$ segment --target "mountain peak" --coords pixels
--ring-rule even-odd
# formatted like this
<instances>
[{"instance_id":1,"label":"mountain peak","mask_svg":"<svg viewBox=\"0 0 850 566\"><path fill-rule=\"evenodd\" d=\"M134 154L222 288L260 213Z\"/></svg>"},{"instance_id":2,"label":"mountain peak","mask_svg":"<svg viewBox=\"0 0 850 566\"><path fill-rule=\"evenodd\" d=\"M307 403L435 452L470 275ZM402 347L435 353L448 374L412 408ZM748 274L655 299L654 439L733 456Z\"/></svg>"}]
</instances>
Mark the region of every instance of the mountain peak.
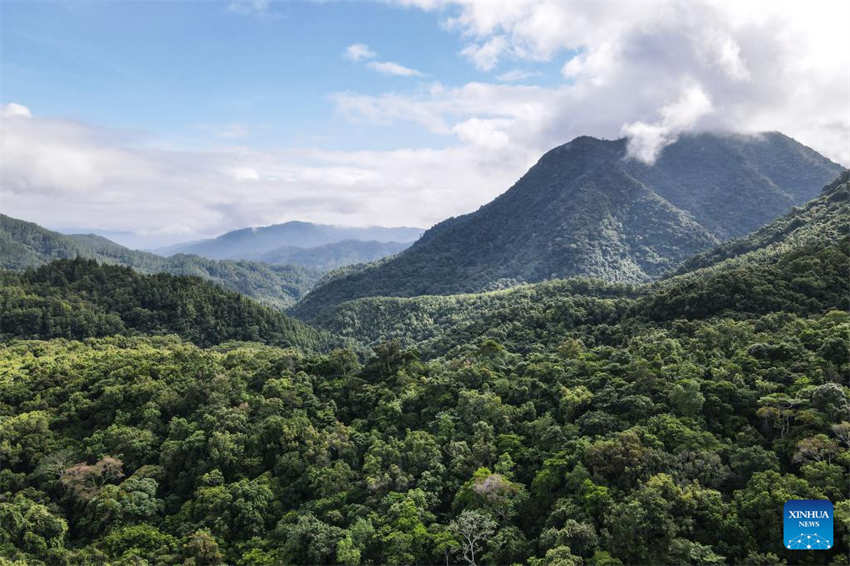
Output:
<instances>
[{"instance_id":1,"label":"mountain peak","mask_svg":"<svg viewBox=\"0 0 850 566\"><path fill-rule=\"evenodd\" d=\"M313 291L296 308L297 313L308 317L337 302L363 296L402 296L472 292L509 283L575 276L587 276L617 282L641 282L661 277L692 255L730 238L744 235L814 197L843 168L781 133L747 136L707 132L683 135L667 147L652 166L626 157L626 139L606 140L583 135L549 151L510 189L475 212L444 221L426 232L418 242L391 260L331 281Z\"/></svg>"}]
</instances>

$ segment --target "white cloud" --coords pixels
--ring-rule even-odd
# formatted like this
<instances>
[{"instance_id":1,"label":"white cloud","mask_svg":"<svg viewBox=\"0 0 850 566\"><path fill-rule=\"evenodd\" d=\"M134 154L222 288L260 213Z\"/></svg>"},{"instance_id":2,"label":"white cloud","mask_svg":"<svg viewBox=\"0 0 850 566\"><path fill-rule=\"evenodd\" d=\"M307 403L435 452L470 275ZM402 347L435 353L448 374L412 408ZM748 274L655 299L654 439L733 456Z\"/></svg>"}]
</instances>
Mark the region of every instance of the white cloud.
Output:
<instances>
[{"instance_id":1,"label":"white cloud","mask_svg":"<svg viewBox=\"0 0 850 566\"><path fill-rule=\"evenodd\" d=\"M478 146L490 150L496 150L501 149L509 145L510 141L508 134L501 130L502 126L507 125L507 122L503 120L488 120L476 118L472 118L454 126L453 131L458 137L460 141Z\"/></svg>"},{"instance_id":2,"label":"white cloud","mask_svg":"<svg viewBox=\"0 0 850 566\"><path fill-rule=\"evenodd\" d=\"M421 72L393 62L373 61L367 64L368 67L383 74L408 77L415 76L424 76Z\"/></svg>"},{"instance_id":3,"label":"white cloud","mask_svg":"<svg viewBox=\"0 0 850 566\"><path fill-rule=\"evenodd\" d=\"M358 61L372 59L378 55L365 44L361 43L355 43L347 47L344 53L345 57L353 61Z\"/></svg>"},{"instance_id":4,"label":"white cloud","mask_svg":"<svg viewBox=\"0 0 850 566\"><path fill-rule=\"evenodd\" d=\"M4 105L2 109L2 117L6 118L19 117L27 118L31 118L31 113L29 109L25 106L15 103L9 103Z\"/></svg>"},{"instance_id":5,"label":"white cloud","mask_svg":"<svg viewBox=\"0 0 850 566\"><path fill-rule=\"evenodd\" d=\"M537 143L556 143L580 134L615 137L622 131L643 133L645 142L654 134L664 144L671 129L663 128L665 108L678 99L685 83L702 92L711 103L712 110L687 126L744 131L779 130L846 164L850 164L850 38L845 25L850 18L850 1L832 0L813 5L789 0L661 0L590 2L583 0L395 0L399 4L439 13L447 29L457 32L466 44L460 51L480 69L495 69L506 61L563 61L562 72L571 88L552 113L553 127L540 130ZM556 139L548 136L553 130L561 133Z\"/></svg>"},{"instance_id":6,"label":"white cloud","mask_svg":"<svg viewBox=\"0 0 850 566\"><path fill-rule=\"evenodd\" d=\"M662 119L652 124L638 121L623 126L622 131L629 138L627 148L629 156L650 164L654 162L664 147L674 142L680 133L692 128L701 118L712 111L712 104L705 92L698 86L691 85L685 88L677 100L663 107L660 112Z\"/></svg>"},{"instance_id":7,"label":"white cloud","mask_svg":"<svg viewBox=\"0 0 850 566\"><path fill-rule=\"evenodd\" d=\"M256 181L260 180L260 176L256 169L252 167L235 167L229 171L235 181Z\"/></svg>"},{"instance_id":8,"label":"white cloud","mask_svg":"<svg viewBox=\"0 0 850 566\"><path fill-rule=\"evenodd\" d=\"M495 36L480 44L473 44L469 45L463 49L462 53L474 62L475 66L482 70L488 71L492 69L507 50L509 45L508 42L504 36Z\"/></svg>"},{"instance_id":9,"label":"white cloud","mask_svg":"<svg viewBox=\"0 0 850 566\"><path fill-rule=\"evenodd\" d=\"M527 71L519 69L512 69L512 70L504 72L496 77L499 82L516 82L539 76L542 73L533 71Z\"/></svg>"},{"instance_id":10,"label":"white cloud","mask_svg":"<svg viewBox=\"0 0 850 566\"><path fill-rule=\"evenodd\" d=\"M387 61L374 61L378 54L363 43L355 43L347 47L343 55L348 59L356 62L367 61L367 67L382 74L394 76L409 77L421 77L425 75L421 72L395 62Z\"/></svg>"},{"instance_id":11,"label":"white cloud","mask_svg":"<svg viewBox=\"0 0 850 566\"><path fill-rule=\"evenodd\" d=\"M3 117L0 156L0 201L6 214L56 228L75 227L118 234L130 228L136 233L115 236L120 240L150 247L215 235L237 228L295 220L363 226L374 224L428 226L450 215L470 211L496 194L537 157L535 153L503 144L509 142L498 121L470 121L457 127L459 137L470 141L443 149L401 149L386 151L329 151L318 149L300 149L257 151L237 147L204 151L167 150L148 137L140 138L75 122L37 117L26 119Z\"/></svg>"}]
</instances>

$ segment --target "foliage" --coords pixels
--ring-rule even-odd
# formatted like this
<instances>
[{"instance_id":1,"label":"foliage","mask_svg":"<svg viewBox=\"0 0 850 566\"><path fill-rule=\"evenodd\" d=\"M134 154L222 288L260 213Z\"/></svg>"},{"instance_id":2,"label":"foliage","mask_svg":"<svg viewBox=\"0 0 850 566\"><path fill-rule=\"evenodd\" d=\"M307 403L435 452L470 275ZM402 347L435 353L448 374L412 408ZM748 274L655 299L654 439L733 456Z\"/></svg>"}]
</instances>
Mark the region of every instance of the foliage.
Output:
<instances>
[{"instance_id":1,"label":"foliage","mask_svg":"<svg viewBox=\"0 0 850 566\"><path fill-rule=\"evenodd\" d=\"M850 314L837 311L805 317L779 312L748 319L679 320L668 326L624 327L619 348L588 340L579 350L554 346L517 353L494 342L463 355L424 362L394 345L383 347L363 366L352 353L308 354L259 345L202 349L172 337L8 342L0 354L0 505L10 519L3 522L0 550L7 558L47 563L98 556L117 564L139 555L152 562L277 564L538 563L736 563L755 553L793 559L780 545L781 505L787 498L830 497L840 510L850 505L847 428L850 421L850 361L830 355L823 343L850 341ZM844 538L823 560L848 550ZM40 527L25 527L38 512Z\"/></svg>"},{"instance_id":2,"label":"foliage","mask_svg":"<svg viewBox=\"0 0 850 566\"><path fill-rule=\"evenodd\" d=\"M635 288L580 281L559 281L476 296L378 300L342 310L372 344L372 355L363 360L354 349L334 349L318 332L197 279L146 275L85 260L62 261L22 274L4 274L0 371L0 563L39 564L542 564L621 566L627 564L846 564L850 540L850 276L850 238L806 237L774 253L766 247L647 287ZM783 502L827 497L835 503L837 544L831 551L806 554L784 550L781 538ZM254 342L218 343L248 333L277 346ZM813 234L832 217L811 218Z\"/></svg>"},{"instance_id":3,"label":"foliage","mask_svg":"<svg viewBox=\"0 0 850 566\"><path fill-rule=\"evenodd\" d=\"M178 334L200 345L208 346L230 340L249 340L314 349L325 347L333 342L332 338L304 324L243 297L194 277L177 277L165 274L141 275L126 267L99 265L93 260L74 259L57 261L24 274L0 274L0 337L45 338L57 337L74 339L117 334Z\"/></svg>"}]
</instances>

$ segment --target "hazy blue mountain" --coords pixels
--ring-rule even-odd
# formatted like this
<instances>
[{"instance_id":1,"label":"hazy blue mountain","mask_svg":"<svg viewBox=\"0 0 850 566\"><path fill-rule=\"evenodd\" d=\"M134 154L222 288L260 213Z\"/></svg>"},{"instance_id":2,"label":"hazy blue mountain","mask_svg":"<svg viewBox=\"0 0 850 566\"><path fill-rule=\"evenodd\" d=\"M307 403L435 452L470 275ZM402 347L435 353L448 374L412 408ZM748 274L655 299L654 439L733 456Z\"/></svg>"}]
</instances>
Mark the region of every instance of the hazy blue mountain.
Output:
<instances>
[{"instance_id":1,"label":"hazy blue mountain","mask_svg":"<svg viewBox=\"0 0 850 566\"><path fill-rule=\"evenodd\" d=\"M95 259L103 263L128 266L142 273L168 273L174 275L194 275L247 295L276 308L284 308L290 306L309 290L318 279L320 273L314 270L288 265L269 265L257 262L241 261L218 261L191 255L181 254L166 258L150 253L129 249L98 235L65 235L48 230L38 225L0 214L0 269L22 270L43 265L57 259L82 258Z\"/></svg>"},{"instance_id":2,"label":"hazy blue mountain","mask_svg":"<svg viewBox=\"0 0 850 566\"><path fill-rule=\"evenodd\" d=\"M293 221L286 223L261 227L240 229L222 235L217 238L179 244L155 250L158 253L165 255L180 253L194 254L213 259L237 259L260 260L263 256L285 248L314 248L351 240L368 242L397 243L410 243L419 238L425 230L419 228L399 227L373 227L363 228L326 225L305 222Z\"/></svg>"},{"instance_id":3,"label":"hazy blue mountain","mask_svg":"<svg viewBox=\"0 0 850 566\"><path fill-rule=\"evenodd\" d=\"M627 158L625 140L602 140L583 136L548 152L509 190L474 213L445 220L426 232L415 244L394 258L332 278L312 291L292 312L309 319L325 308L357 297L463 293L561 277L588 276L610 281L633 283L655 279L679 266L684 260L725 240L751 232L798 205L816 197L822 186L840 174L842 167L788 137L776 132L750 136L705 133L685 135L666 149L652 166Z\"/></svg>"}]
</instances>

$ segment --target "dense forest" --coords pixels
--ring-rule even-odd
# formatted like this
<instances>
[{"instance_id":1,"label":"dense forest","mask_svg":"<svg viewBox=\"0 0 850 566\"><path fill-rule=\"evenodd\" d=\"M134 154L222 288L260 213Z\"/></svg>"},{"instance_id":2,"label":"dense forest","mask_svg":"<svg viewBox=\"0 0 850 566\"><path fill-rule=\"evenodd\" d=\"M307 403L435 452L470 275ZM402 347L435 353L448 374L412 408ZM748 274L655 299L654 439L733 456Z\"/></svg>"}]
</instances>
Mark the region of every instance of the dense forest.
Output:
<instances>
[{"instance_id":1,"label":"dense forest","mask_svg":"<svg viewBox=\"0 0 850 566\"><path fill-rule=\"evenodd\" d=\"M454 357L427 362L389 342L364 364L345 349L314 356L256 345L214 347L204 350L172 338L106 338L75 342L12 341L0 350L0 493L0 553L25 563L250 564L699 564L846 563L850 510L850 403L848 399L850 314L835 310L812 318L777 312L745 320L718 318L661 325L601 327L580 337L561 335L559 346L519 355L492 340L469 343ZM836 503L838 547L805 558L781 548L781 505L789 498L826 498Z\"/></svg>"},{"instance_id":2,"label":"dense forest","mask_svg":"<svg viewBox=\"0 0 850 566\"><path fill-rule=\"evenodd\" d=\"M316 322L346 337L346 343L195 278L146 275L85 260L66 260L20 274L3 275L3 341L0 353L0 562L11 564L468 564L526 564L538 566L850 564L850 236L847 232L848 179L846 174L810 204L751 236L693 261L696 270L640 287L584 280L555 281L489 293L442 297L360 299L344 304ZM788 551L782 546L782 504L792 498L828 498L835 504L836 546L814 554ZM354 340L371 345L368 355Z\"/></svg>"},{"instance_id":3,"label":"dense forest","mask_svg":"<svg viewBox=\"0 0 850 566\"><path fill-rule=\"evenodd\" d=\"M335 343L331 337L285 315L256 303L237 293L219 287L196 277L179 277L166 274L142 275L126 267L98 264L95 260L59 260L25 273L6 273L0 276L0 338L57 338L80 339L118 334L177 334L201 346L208 346L231 340L250 340L283 346L292 346L313 350L326 348Z\"/></svg>"}]
</instances>

